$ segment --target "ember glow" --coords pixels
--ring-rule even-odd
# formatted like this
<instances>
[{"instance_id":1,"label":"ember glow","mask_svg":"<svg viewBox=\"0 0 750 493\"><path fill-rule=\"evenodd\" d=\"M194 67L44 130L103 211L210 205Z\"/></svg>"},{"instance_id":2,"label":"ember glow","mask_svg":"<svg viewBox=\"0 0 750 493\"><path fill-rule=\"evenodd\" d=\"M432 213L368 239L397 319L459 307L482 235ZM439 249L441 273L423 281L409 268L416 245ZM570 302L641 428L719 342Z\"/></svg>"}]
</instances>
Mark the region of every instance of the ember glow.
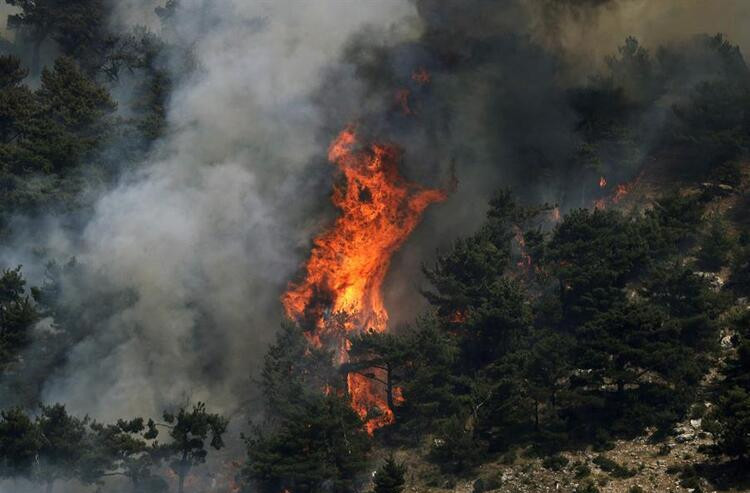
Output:
<instances>
[{"instance_id":1,"label":"ember glow","mask_svg":"<svg viewBox=\"0 0 750 493\"><path fill-rule=\"evenodd\" d=\"M396 91L395 99L400 108L402 113L407 116L413 114L413 111L410 106L409 100L411 93L408 89L400 89Z\"/></svg>"},{"instance_id":2,"label":"ember glow","mask_svg":"<svg viewBox=\"0 0 750 493\"><path fill-rule=\"evenodd\" d=\"M340 170L343 180L334 186L332 202L342 212L330 229L315 238L312 251L305 270L306 274L301 282L291 284L282 299L287 316L311 328L310 341L314 345L329 344L339 350L339 362L347 362L346 332L369 330L380 332L387 330L388 315L384 305L381 290L393 253L401 246L420 221L423 212L432 203L444 200L447 195L444 190L427 189L406 181L398 172L399 151L393 146L375 144L368 147L358 147L354 128L347 128L338 135L329 148L329 160ZM369 432L394 421L393 413L386 403L385 390L378 382L358 374L349 374L348 385L353 407L366 422ZM339 321L337 328L330 321L334 319Z\"/></svg>"},{"instance_id":3,"label":"ember glow","mask_svg":"<svg viewBox=\"0 0 750 493\"><path fill-rule=\"evenodd\" d=\"M528 252L526 247L526 243L524 235L521 229L517 225L514 229L515 235L515 239L520 251L520 258L517 265L522 268L528 268L532 266L532 259Z\"/></svg>"},{"instance_id":4,"label":"ember glow","mask_svg":"<svg viewBox=\"0 0 750 493\"><path fill-rule=\"evenodd\" d=\"M630 182L621 183L616 186L613 194L609 197L601 198L594 201L594 209L606 209L608 204L617 204L627 197L633 189L637 187L643 176L643 172L641 172L635 179ZM606 180L603 176L600 180L600 187L603 179L605 187L606 185Z\"/></svg>"},{"instance_id":5,"label":"ember glow","mask_svg":"<svg viewBox=\"0 0 750 493\"><path fill-rule=\"evenodd\" d=\"M430 83L431 79L431 74L423 67L418 68L420 69L415 70L412 74L412 80L416 82L417 84L421 85L425 85Z\"/></svg>"},{"instance_id":6,"label":"ember glow","mask_svg":"<svg viewBox=\"0 0 750 493\"><path fill-rule=\"evenodd\" d=\"M603 176L601 176L599 180L599 187L601 188L605 188L607 185L607 181L605 177Z\"/></svg>"}]
</instances>

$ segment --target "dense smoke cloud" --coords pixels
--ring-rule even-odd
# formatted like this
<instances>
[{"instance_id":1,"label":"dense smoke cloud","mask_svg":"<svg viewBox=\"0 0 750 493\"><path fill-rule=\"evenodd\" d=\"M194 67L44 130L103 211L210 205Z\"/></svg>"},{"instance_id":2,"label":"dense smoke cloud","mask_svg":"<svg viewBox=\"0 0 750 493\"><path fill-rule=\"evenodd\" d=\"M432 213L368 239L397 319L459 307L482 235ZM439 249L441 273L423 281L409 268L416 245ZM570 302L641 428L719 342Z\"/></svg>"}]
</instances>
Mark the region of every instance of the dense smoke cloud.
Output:
<instances>
[{"instance_id":1,"label":"dense smoke cloud","mask_svg":"<svg viewBox=\"0 0 750 493\"><path fill-rule=\"evenodd\" d=\"M8 263L23 262L32 281L41 281L42 269L29 254L29 246L42 244L51 258L77 258L78 274L64 278L63 297L93 329L78 336L63 365L44 377L43 399L67 403L72 411L105 418L157 413L167 405L202 399L231 413L248 394L251 374L281 318L279 295L307 255L311 237L325 227L332 211L328 202L332 170L323 157L330 139L348 123L356 123L363 139L391 141L404 149L403 169L408 178L426 186L450 187L454 177L459 183L449 200L428 210L424 223L394 262L385 297L395 323L412 320L419 310L420 265L459 236L475 230L489 197L499 186L512 186L528 201L560 202L565 208L584 205L579 176L572 176L569 157L579 143L568 91L574 81L582 81L631 33L650 43L684 39L697 32L723 30L743 46L748 40L739 27L749 13L741 0L722 3L725 9L689 2L516 0L382 0L370 3L341 1L183 1L170 28L160 33L178 46L191 47L196 69L178 83L169 103L168 134L147 164L99 199L80 236L48 223L38 235L24 235L2 258ZM136 23L159 29L154 1L118 1L113 25L123 29ZM415 79L414 72L422 69L429 74L429 84ZM655 127L660 123L661 109L647 116ZM39 330L54 330L53 320L46 320Z\"/></svg>"},{"instance_id":2,"label":"dense smoke cloud","mask_svg":"<svg viewBox=\"0 0 750 493\"><path fill-rule=\"evenodd\" d=\"M250 376L280 318L279 294L302 260L297 250L320 225L309 224L328 189L326 162L317 157L326 144L318 140L319 114L307 95L319 85L321 70L335 62L343 44L365 25L387 26L413 14L411 6L398 1L379 2L371 8L349 2L298 2L184 1L176 14L172 41L191 48L197 70L179 84L170 101L168 137L158 147L151 162L99 200L80 238L70 241L59 229L47 228L46 237L29 239L46 243L56 258L75 257L83 273L65 281L64 298L96 319L95 330L76 341L65 362L44 384L43 400L66 403L72 413L87 413L98 419L157 413L167 405L201 399L229 412L247 393ZM32 279L38 281L38 271L27 258L11 253L6 261L25 260ZM107 293L122 293L128 299L102 309Z\"/></svg>"}]
</instances>

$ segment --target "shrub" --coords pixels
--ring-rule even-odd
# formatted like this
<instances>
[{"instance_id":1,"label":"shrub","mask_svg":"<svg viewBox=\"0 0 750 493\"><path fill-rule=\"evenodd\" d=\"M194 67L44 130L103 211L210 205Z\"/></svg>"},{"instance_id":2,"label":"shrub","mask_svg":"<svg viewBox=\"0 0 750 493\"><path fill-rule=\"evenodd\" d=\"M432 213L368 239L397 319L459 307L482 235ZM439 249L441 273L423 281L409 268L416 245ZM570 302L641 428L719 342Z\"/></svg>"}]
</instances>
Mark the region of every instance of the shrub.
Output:
<instances>
[{"instance_id":1,"label":"shrub","mask_svg":"<svg viewBox=\"0 0 750 493\"><path fill-rule=\"evenodd\" d=\"M575 478L577 479L581 479L590 475L591 471L590 467L586 464L585 463L581 463L581 464L576 465L574 469L575 473Z\"/></svg>"},{"instance_id":2,"label":"shrub","mask_svg":"<svg viewBox=\"0 0 750 493\"><path fill-rule=\"evenodd\" d=\"M604 471L610 473L613 477L622 478L626 478L634 476L635 472L602 455L599 455L592 461Z\"/></svg>"},{"instance_id":3,"label":"shrub","mask_svg":"<svg viewBox=\"0 0 750 493\"><path fill-rule=\"evenodd\" d=\"M564 468L570 462L567 458L559 454L556 454L551 456L547 457L543 460L542 465L546 468L554 471L558 471Z\"/></svg>"}]
</instances>

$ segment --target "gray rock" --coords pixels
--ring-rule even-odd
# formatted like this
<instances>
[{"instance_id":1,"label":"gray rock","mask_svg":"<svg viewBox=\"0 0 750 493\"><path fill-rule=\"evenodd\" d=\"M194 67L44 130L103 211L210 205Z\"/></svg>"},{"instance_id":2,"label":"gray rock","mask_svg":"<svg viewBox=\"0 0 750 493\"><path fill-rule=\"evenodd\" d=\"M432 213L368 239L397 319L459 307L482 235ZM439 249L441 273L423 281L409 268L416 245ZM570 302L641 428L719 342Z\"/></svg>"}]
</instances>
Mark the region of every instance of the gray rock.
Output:
<instances>
[{"instance_id":1,"label":"gray rock","mask_svg":"<svg viewBox=\"0 0 750 493\"><path fill-rule=\"evenodd\" d=\"M686 443L694 440L695 438L695 434L691 433L685 433L681 434L676 437L676 441L679 443Z\"/></svg>"}]
</instances>

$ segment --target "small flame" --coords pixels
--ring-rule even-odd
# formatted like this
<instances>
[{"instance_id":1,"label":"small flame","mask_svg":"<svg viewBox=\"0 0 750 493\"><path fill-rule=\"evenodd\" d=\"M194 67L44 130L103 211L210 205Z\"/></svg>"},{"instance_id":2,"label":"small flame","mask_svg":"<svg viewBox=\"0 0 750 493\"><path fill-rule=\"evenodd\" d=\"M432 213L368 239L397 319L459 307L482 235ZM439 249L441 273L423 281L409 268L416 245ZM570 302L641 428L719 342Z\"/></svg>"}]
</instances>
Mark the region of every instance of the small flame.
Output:
<instances>
[{"instance_id":1,"label":"small flame","mask_svg":"<svg viewBox=\"0 0 750 493\"><path fill-rule=\"evenodd\" d=\"M521 258L517 263L518 267L526 268L530 268L532 265L532 260L531 256L527 253L526 243L523 232L518 226L514 227L515 234L515 238L520 250L520 254Z\"/></svg>"},{"instance_id":2,"label":"small flame","mask_svg":"<svg viewBox=\"0 0 750 493\"><path fill-rule=\"evenodd\" d=\"M616 186L614 194L608 198L600 198L594 202L594 208L604 210L608 204L617 204L627 197L639 183L643 177L644 172L641 172L632 182L621 183ZM600 187L603 179L606 185L606 181L603 176L600 180Z\"/></svg>"},{"instance_id":3,"label":"small flame","mask_svg":"<svg viewBox=\"0 0 750 493\"><path fill-rule=\"evenodd\" d=\"M420 67L412 73L411 79L420 85L428 85L431 81L431 75L424 67Z\"/></svg>"},{"instance_id":4,"label":"small flame","mask_svg":"<svg viewBox=\"0 0 750 493\"><path fill-rule=\"evenodd\" d=\"M449 316L448 320L450 323L459 324L466 322L468 316L466 310L457 309Z\"/></svg>"},{"instance_id":5,"label":"small flame","mask_svg":"<svg viewBox=\"0 0 750 493\"><path fill-rule=\"evenodd\" d=\"M603 176L601 176L599 180L599 187L603 189L604 188L607 186L607 181L605 177Z\"/></svg>"},{"instance_id":6,"label":"small flame","mask_svg":"<svg viewBox=\"0 0 750 493\"><path fill-rule=\"evenodd\" d=\"M402 406L406 401L406 400L403 396L403 390L401 387L395 386L393 389L393 400L395 405L398 406Z\"/></svg>"},{"instance_id":7,"label":"small flame","mask_svg":"<svg viewBox=\"0 0 750 493\"><path fill-rule=\"evenodd\" d=\"M411 93L408 89L399 89L396 93L396 101L400 107L403 114L408 116L413 114L413 111L410 106L409 100Z\"/></svg>"}]
</instances>

